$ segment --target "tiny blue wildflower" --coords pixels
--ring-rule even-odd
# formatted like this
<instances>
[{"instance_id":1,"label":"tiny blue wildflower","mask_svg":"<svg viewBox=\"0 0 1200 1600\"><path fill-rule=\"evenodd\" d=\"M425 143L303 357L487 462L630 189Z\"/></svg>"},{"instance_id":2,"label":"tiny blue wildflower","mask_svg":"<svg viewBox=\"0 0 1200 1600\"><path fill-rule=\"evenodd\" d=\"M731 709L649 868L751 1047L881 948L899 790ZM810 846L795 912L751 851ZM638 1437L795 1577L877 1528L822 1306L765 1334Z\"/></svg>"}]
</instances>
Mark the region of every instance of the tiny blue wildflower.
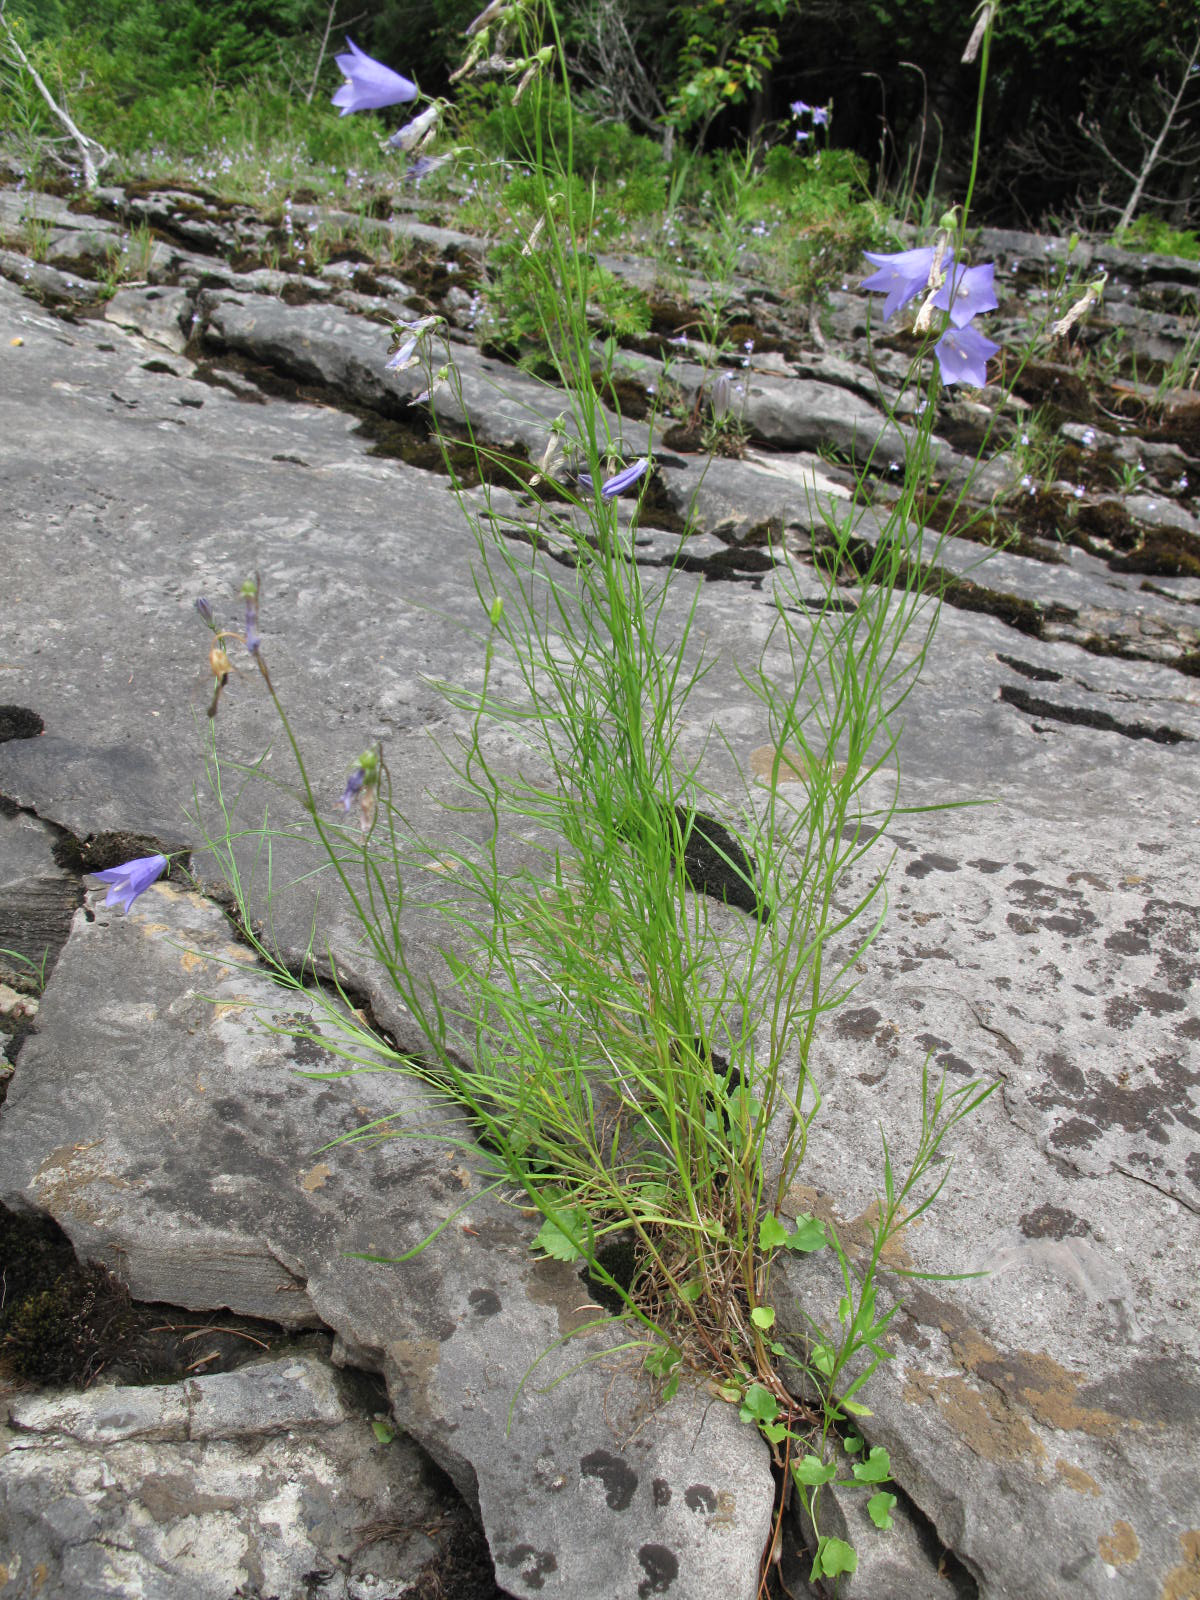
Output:
<instances>
[{"instance_id":1,"label":"tiny blue wildflower","mask_svg":"<svg viewBox=\"0 0 1200 1600\"><path fill-rule=\"evenodd\" d=\"M332 96L332 103L341 107L341 116L365 109L380 109L415 99L418 92L414 84L364 53L347 37L346 41L348 53L337 55L334 59L347 80Z\"/></svg>"},{"instance_id":2,"label":"tiny blue wildflower","mask_svg":"<svg viewBox=\"0 0 1200 1600\"><path fill-rule=\"evenodd\" d=\"M934 345L934 353L938 360L942 383L946 385L965 383L977 388L984 388L987 382L986 369L987 360L999 350L1000 346L971 327L956 328L951 326Z\"/></svg>"},{"instance_id":3,"label":"tiny blue wildflower","mask_svg":"<svg viewBox=\"0 0 1200 1600\"><path fill-rule=\"evenodd\" d=\"M105 901L106 906L120 904L127 914L136 899L161 877L168 865L168 858L160 853L144 858L136 858L119 866L95 873L96 878L110 885Z\"/></svg>"},{"instance_id":4,"label":"tiny blue wildflower","mask_svg":"<svg viewBox=\"0 0 1200 1600\"><path fill-rule=\"evenodd\" d=\"M814 107L811 111L812 119L815 126L828 126L831 119L831 111L829 107Z\"/></svg>"},{"instance_id":5,"label":"tiny blue wildflower","mask_svg":"<svg viewBox=\"0 0 1200 1600\"><path fill-rule=\"evenodd\" d=\"M798 129L795 135L796 142L804 142L810 139L811 135L810 130Z\"/></svg>"},{"instance_id":6,"label":"tiny blue wildflower","mask_svg":"<svg viewBox=\"0 0 1200 1600\"><path fill-rule=\"evenodd\" d=\"M194 604L196 611L210 628L214 626L214 615L211 605L204 596L196 597Z\"/></svg>"},{"instance_id":7,"label":"tiny blue wildflower","mask_svg":"<svg viewBox=\"0 0 1200 1600\"><path fill-rule=\"evenodd\" d=\"M814 108L802 100L798 99L791 103L789 108L794 116L799 117L806 114L811 114Z\"/></svg>"}]
</instances>

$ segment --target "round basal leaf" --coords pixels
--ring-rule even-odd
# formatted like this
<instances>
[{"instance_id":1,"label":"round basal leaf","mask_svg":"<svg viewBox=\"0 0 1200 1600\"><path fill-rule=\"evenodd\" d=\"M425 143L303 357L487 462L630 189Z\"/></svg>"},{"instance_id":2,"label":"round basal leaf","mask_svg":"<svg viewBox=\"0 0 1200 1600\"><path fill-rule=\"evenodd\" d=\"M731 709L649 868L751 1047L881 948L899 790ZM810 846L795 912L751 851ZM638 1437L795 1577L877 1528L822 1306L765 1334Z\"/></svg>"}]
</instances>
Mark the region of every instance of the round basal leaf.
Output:
<instances>
[{"instance_id":1,"label":"round basal leaf","mask_svg":"<svg viewBox=\"0 0 1200 1600\"><path fill-rule=\"evenodd\" d=\"M797 1218L795 1228L787 1243L789 1248L799 1252L810 1253L824 1248L828 1242L824 1223L816 1217L806 1216Z\"/></svg>"},{"instance_id":2,"label":"round basal leaf","mask_svg":"<svg viewBox=\"0 0 1200 1600\"><path fill-rule=\"evenodd\" d=\"M876 1446L871 1449L866 1460L855 1464L852 1469L854 1477L861 1483L880 1483L890 1478L890 1459L888 1451L882 1447Z\"/></svg>"},{"instance_id":3,"label":"round basal leaf","mask_svg":"<svg viewBox=\"0 0 1200 1600\"><path fill-rule=\"evenodd\" d=\"M787 1244L789 1240L789 1233L780 1220L769 1214L761 1219L759 1231L759 1239L760 1247L765 1251L777 1249Z\"/></svg>"},{"instance_id":4,"label":"round basal leaf","mask_svg":"<svg viewBox=\"0 0 1200 1600\"><path fill-rule=\"evenodd\" d=\"M756 1327L762 1330L770 1329L775 1324L776 1314L774 1308L762 1306L752 1308L750 1315L752 1321Z\"/></svg>"},{"instance_id":5,"label":"round basal leaf","mask_svg":"<svg viewBox=\"0 0 1200 1600\"><path fill-rule=\"evenodd\" d=\"M891 1528L893 1523L890 1513L897 1502L897 1496L882 1490L867 1501L867 1509L872 1521L878 1529L885 1530Z\"/></svg>"},{"instance_id":6,"label":"round basal leaf","mask_svg":"<svg viewBox=\"0 0 1200 1600\"><path fill-rule=\"evenodd\" d=\"M811 1487L821 1485L832 1480L837 1470L835 1465L823 1463L816 1455L809 1454L792 1464L793 1475L798 1483Z\"/></svg>"},{"instance_id":7,"label":"round basal leaf","mask_svg":"<svg viewBox=\"0 0 1200 1600\"><path fill-rule=\"evenodd\" d=\"M819 1541L817 1554L813 1568L813 1577L836 1577L844 1573L852 1573L856 1570L858 1560L856 1551L847 1542L831 1537L822 1537Z\"/></svg>"},{"instance_id":8,"label":"round basal leaf","mask_svg":"<svg viewBox=\"0 0 1200 1600\"><path fill-rule=\"evenodd\" d=\"M762 1384L752 1383L745 1392L741 1409L741 1417L742 1421L773 1422L778 1414L778 1404L773 1395Z\"/></svg>"}]
</instances>

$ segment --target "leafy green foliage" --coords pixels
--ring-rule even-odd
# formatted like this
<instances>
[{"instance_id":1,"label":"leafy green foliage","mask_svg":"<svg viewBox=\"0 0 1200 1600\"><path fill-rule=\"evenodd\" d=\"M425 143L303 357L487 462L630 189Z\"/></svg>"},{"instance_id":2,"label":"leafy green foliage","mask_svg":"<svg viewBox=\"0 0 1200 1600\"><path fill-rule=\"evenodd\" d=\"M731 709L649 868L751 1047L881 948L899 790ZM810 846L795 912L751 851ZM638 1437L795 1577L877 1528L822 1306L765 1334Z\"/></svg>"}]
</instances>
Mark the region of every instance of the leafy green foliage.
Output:
<instances>
[{"instance_id":1,"label":"leafy green foliage","mask_svg":"<svg viewBox=\"0 0 1200 1600\"><path fill-rule=\"evenodd\" d=\"M582 1259L581 1242L586 1249L591 1247L592 1233L590 1221L584 1208L575 1206L558 1213L546 1216L542 1226L533 1242L533 1247L540 1250L553 1259L567 1263Z\"/></svg>"},{"instance_id":2,"label":"leafy green foliage","mask_svg":"<svg viewBox=\"0 0 1200 1600\"><path fill-rule=\"evenodd\" d=\"M528 161L531 148L539 139L546 150L555 152L565 161L568 145L572 156L572 178L586 185L598 180L607 190L616 190L621 183L649 212L662 206L665 191L666 171L659 145L619 124L590 122L575 115L559 84L549 83L535 101L525 98L515 105L512 86L489 81L472 87L462 97L462 112L468 139L491 157L523 164Z\"/></svg>"},{"instance_id":3,"label":"leafy green foliage","mask_svg":"<svg viewBox=\"0 0 1200 1600\"><path fill-rule=\"evenodd\" d=\"M748 95L761 89L779 54L778 36L770 23L785 14L788 0L693 0L692 4L676 7L675 17L686 31L679 57L679 76L670 99L670 116L679 128L701 127L701 136L715 116L728 106L741 104Z\"/></svg>"},{"instance_id":4,"label":"leafy green foliage","mask_svg":"<svg viewBox=\"0 0 1200 1600\"><path fill-rule=\"evenodd\" d=\"M1191 260L1200 260L1200 233L1190 230L1176 230L1157 217L1143 216L1137 219L1114 241L1124 248L1133 250L1140 249L1159 254L1172 255Z\"/></svg>"},{"instance_id":5,"label":"leafy green foliage","mask_svg":"<svg viewBox=\"0 0 1200 1600\"><path fill-rule=\"evenodd\" d=\"M759 1228L759 1245L766 1254L780 1248L784 1248L802 1253L810 1253L824 1248L828 1242L824 1223L811 1216L800 1217L790 1232L774 1215L767 1215L761 1220Z\"/></svg>"},{"instance_id":6,"label":"leafy green foliage","mask_svg":"<svg viewBox=\"0 0 1200 1600\"><path fill-rule=\"evenodd\" d=\"M642 336L650 328L650 309L644 293L598 263L590 251L578 247L570 217L590 218L592 198L589 186L575 176L565 179L544 213L538 210L532 179L516 177L504 190L504 203L513 220L514 234L493 247L490 258L492 273L487 292L486 336L511 350L523 364L535 369L555 357L551 332L557 320L547 307L545 253L548 248L561 249L574 261L585 286L588 319L595 330L619 339Z\"/></svg>"}]
</instances>

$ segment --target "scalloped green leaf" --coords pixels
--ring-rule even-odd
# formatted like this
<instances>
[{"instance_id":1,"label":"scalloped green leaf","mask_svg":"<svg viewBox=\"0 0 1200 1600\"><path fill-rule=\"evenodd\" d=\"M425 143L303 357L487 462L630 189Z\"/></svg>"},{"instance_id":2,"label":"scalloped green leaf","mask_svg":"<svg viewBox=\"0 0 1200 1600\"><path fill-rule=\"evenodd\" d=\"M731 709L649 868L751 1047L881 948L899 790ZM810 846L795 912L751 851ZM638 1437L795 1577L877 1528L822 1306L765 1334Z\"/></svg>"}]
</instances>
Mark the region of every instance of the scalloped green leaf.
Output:
<instances>
[{"instance_id":1,"label":"scalloped green leaf","mask_svg":"<svg viewBox=\"0 0 1200 1600\"><path fill-rule=\"evenodd\" d=\"M893 1521L890 1513L897 1502L897 1496L885 1491L880 1491L870 1498L867 1503L867 1509L872 1521L878 1529L885 1530L893 1527Z\"/></svg>"}]
</instances>

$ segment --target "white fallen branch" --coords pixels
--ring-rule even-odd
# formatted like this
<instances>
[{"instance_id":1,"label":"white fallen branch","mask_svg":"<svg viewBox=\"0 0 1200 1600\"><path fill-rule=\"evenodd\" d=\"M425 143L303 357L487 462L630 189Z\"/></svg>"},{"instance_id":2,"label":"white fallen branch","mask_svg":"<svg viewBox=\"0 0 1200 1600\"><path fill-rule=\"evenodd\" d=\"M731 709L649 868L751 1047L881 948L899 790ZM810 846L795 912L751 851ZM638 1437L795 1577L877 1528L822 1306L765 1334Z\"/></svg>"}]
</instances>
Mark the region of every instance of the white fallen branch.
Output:
<instances>
[{"instance_id":1,"label":"white fallen branch","mask_svg":"<svg viewBox=\"0 0 1200 1600\"><path fill-rule=\"evenodd\" d=\"M100 171L112 159L110 153L98 142L83 133L66 110L57 103L44 81L25 53L4 13L4 0L0 0L0 25L3 29L10 49L19 64L28 74L55 118L66 131L78 149L84 170L85 185L89 190L97 187Z\"/></svg>"},{"instance_id":2,"label":"white fallen branch","mask_svg":"<svg viewBox=\"0 0 1200 1600\"><path fill-rule=\"evenodd\" d=\"M1200 158L1200 147L1192 137L1174 158L1165 154L1164 147L1172 133L1188 127L1187 118L1180 116L1181 110L1191 109L1187 99L1196 87L1195 73L1200 55L1200 31L1186 60L1181 47L1174 47L1180 65L1178 85L1173 94L1157 77L1153 87L1162 112L1162 123L1155 135L1144 129L1135 112L1131 114L1131 124L1146 151L1140 169L1135 170L1120 160L1107 143L1097 124L1087 122L1081 115L1077 120L1081 133L1134 185L1114 230L1118 236L1129 226L1144 198L1166 203L1168 198L1147 194L1147 182L1159 165L1174 167L1194 165Z\"/></svg>"}]
</instances>

